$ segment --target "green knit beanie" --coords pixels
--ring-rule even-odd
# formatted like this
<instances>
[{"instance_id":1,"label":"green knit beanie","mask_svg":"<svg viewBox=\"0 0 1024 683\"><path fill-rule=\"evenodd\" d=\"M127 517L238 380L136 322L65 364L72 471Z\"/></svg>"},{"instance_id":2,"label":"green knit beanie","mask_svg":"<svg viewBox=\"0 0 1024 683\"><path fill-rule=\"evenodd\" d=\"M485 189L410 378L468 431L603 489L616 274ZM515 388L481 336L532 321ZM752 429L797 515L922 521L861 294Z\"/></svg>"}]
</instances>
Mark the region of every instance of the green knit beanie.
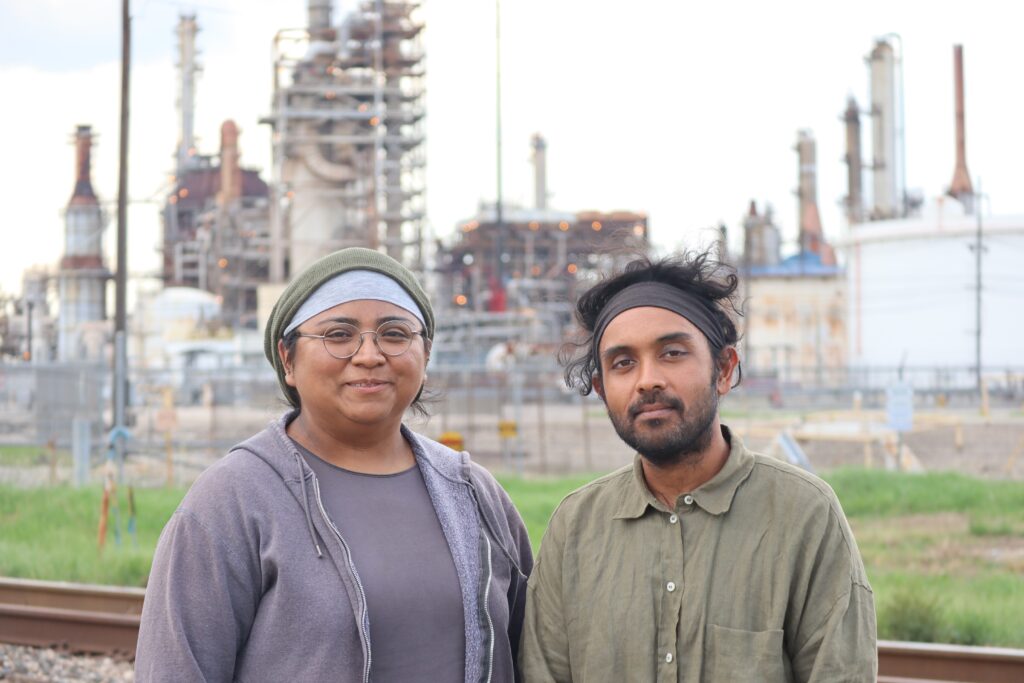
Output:
<instances>
[{"instance_id":1,"label":"green knit beanie","mask_svg":"<svg viewBox=\"0 0 1024 683\"><path fill-rule=\"evenodd\" d=\"M285 370L277 348L285 329L300 307L321 285L342 273L353 270L366 270L378 272L393 279L406 290L421 310L425 324L425 338L434 339L434 315L429 299L413 273L396 260L380 252L365 248L350 247L325 256L310 265L290 282L272 309L265 331L265 355L274 368L282 391L292 406L299 407L299 399L297 391L285 382Z\"/></svg>"}]
</instances>

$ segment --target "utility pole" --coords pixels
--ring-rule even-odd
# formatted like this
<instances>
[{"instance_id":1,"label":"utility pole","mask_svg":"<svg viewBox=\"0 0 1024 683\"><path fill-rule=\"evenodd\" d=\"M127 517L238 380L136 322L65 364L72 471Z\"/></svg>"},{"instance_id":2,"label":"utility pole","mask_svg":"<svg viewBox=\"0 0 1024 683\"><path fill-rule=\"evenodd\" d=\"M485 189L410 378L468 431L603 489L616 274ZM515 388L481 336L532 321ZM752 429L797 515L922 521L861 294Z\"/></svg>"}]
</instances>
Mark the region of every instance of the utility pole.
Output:
<instances>
[{"instance_id":1,"label":"utility pole","mask_svg":"<svg viewBox=\"0 0 1024 683\"><path fill-rule=\"evenodd\" d=\"M982 374L982 266L983 238L981 181L979 177L975 194L974 206L976 217L976 228L975 243L971 248L975 255L975 360L976 384L979 400L983 398L982 385L983 381Z\"/></svg>"},{"instance_id":2,"label":"utility pole","mask_svg":"<svg viewBox=\"0 0 1024 683\"><path fill-rule=\"evenodd\" d=\"M503 203L502 150L501 62L500 19L500 0L495 0L496 16L496 127L496 226L497 279L498 288L503 288L504 272L504 236Z\"/></svg>"},{"instance_id":3,"label":"utility pole","mask_svg":"<svg viewBox=\"0 0 1024 683\"><path fill-rule=\"evenodd\" d=\"M127 229L128 167L129 83L131 46L129 0L122 0L122 50L118 192L117 215L117 267L115 283L114 385L113 398L114 425L111 433L117 453L119 479L123 479L123 466L125 450L124 432L126 425L125 415L127 383L126 323Z\"/></svg>"}]
</instances>

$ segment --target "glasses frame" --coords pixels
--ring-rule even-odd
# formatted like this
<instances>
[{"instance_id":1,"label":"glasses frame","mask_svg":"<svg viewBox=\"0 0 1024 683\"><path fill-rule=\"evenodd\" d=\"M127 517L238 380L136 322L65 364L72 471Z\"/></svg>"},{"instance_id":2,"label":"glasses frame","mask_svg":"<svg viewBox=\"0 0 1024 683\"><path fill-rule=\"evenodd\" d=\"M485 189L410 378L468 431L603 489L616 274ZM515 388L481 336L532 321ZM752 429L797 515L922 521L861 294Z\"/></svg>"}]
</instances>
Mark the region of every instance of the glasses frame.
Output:
<instances>
[{"instance_id":1,"label":"glasses frame","mask_svg":"<svg viewBox=\"0 0 1024 683\"><path fill-rule=\"evenodd\" d=\"M343 325L354 329L359 338L359 342L353 352L346 356L338 356L329 349L327 342L327 334L296 333L296 337L300 337L320 339L326 352L333 358L340 360L347 360L358 354L363 345L365 334L372 334L374 344L379 352L386 357L391 358L399 357L408 352L412 345L412 339L410 339L409 345L399 353L393 354L386 352L382 347L379 341L380 330L386 326L398 324L409 328L409 334L423 336L425 332L412 330L410 324L403 320L390 320L380 324L375 330L360 330L354 325L347 323L339 323L326 331L328 332L335 328Z\"/></svg>"}]
</instances>

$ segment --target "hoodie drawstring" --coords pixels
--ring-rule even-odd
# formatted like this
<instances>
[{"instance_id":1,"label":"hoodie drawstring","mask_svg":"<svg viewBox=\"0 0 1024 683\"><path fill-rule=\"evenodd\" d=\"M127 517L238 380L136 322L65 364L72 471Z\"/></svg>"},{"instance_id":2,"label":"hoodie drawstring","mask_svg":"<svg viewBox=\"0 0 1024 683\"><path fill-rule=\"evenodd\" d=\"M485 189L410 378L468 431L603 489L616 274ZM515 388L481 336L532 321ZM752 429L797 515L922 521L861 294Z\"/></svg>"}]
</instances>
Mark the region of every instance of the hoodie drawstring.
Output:
<instances>
[{"instance_id":1,"label":"hoodie drawstring","mask_svg":"<svg viewBox=\"0 0 1024 683\"><path fill-rule=\"evenodd\" d=\"M321 549L317 541L315 531L312 523L311 516L308 505L308 499L304 473L301 460L299 454L293 452L299 471L299 477L302 493L302 505L305 515L307 527L309 533L315 549L319 558L323 557Z\"/></svg>"}]
</instances>

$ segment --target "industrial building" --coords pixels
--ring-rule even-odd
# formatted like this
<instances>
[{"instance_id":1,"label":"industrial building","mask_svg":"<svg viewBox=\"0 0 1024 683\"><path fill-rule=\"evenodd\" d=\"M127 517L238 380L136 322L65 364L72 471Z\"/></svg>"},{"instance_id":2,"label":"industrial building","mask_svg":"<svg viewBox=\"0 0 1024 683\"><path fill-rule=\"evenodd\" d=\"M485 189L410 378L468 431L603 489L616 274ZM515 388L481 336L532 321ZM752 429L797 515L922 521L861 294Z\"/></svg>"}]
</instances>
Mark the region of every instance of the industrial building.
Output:
<instances>
[{"instance_id":1,"label":"industrial building","mask_svg":"<svg viewBox=\"0 0 1024 683\"><path fill-rule=\"evenodd\" d=\"M846 363L845 282L843 271L837 264L834 250L824 238L817 201L817 172L815 139L809 130L800 130L795 148L798 158L798 206L799 228L796 254L782 259L780 230L775 226L770 206L761 215L752 200L744 224L744 254L738 268L742 276L741 295L745 302L745 315L742 320L742 356L748 372L754 376L770 377L780 383L813 386L835 385L842 381Z\"/></svg>"},{"instance_id":2,"label":"industrial building","mask_svg":"<svg viewBox=\"0 0 1024 683\"><path fill-rule=\"evenodd\" d=\"M73 192L65 212L65 237L63 253L57 274L59 310L57 337L57 358L58 362L99 361L104 359L110 331L106 313L106 285L111 275L104 262L102 241L105 219L91 183L91 164L92 132L90 126L79 126L75 134L76 174Z\"/></svg>"},{"instance_id":3,"label":"industrial building","mask_svg":"<svg viewBox=\"0 0 1024 683\"><path fill-rule=\"evenodd\" d=\"M194 16L181 16L178 27L179 49L179 132L174 179L163 210L163 279L166 286L193 287L210 292L223 300L221 312L225 324L250 328L256 324L257 287L268 280L269 268L268 187L256 170L243 168L240 164L239 129L232 120L222 123L219 154L215 157L198 153L194 135L195 80L198 70L195 41L198 25Z\"/></svg>"},{"instance_id":4,"label":"industrial building","mask_svg":"<svg viewBox=\"0 0 1024 683\"><path fill-rule=\"evenodd\" d=\"M434 299L450 309L439 326L434 345L434 355L443 359L447 352L466 358L468 348L483 352L504 341L523 342L534 347L556 348L572 329L572 304L581 288L593 283L600 273L611 272L636 256L648 253L650 245L647 215L632 211L559 211L547 207L546 166L546 141L538 134L533 137L534 206L530 208L507 204L481 203L475 215L460 222L449 241L438 243L435 258L438 280Z\"/></svg>"},{"instance_id":5,"label":"industrial building","mask_svg":"<svg viewBox=\"0 0 1024 683\"><path fill-rule=\"evenodd\" d=\"M859 176L851 173L847 207L851 225L843 245L847 261L848 319L851 370L889 369L889 380L902 368L909 379L933 386L967 389L979 388L984 375L1001 376L1021 370L1019 339L1024 335L1024 320L1015 314L1024 298L1024 286L1019 277L1020 254L1024 252L1024 216L987 216L969 176L966 161L965 107L962 48L954 47L954 59L956 140L953 177L947 192L926 202L910 201L900 211L884 210L876 198L872 211L864 211L859 199ZM860 169L859 133L852 128L859 125L854 117L847 117L848 160ZM887 123L875 132L882 139L874 148L893 148L899 133ZM891 73L872 71L872 93L893 81ZM890 167L882 164L871 171L892 185Z\"/></svg>"},{"instance_id":6,"label":"industrial building","mask_svg":"<svg viewBox=\"0 0 1024 683\"><path fill-rule=\"evenodd\" d=\"M332 21L331 0L309 0L307 29L279 31L276 37L272 113L265 119L273 128L273 173L270 212L271 255L270 282L279 283L324 254L349 246L379 248L418 271L423 269L425 158L423 140L424 53L421 41L423 24L416 19L417 1L360 2L337 27Z\"/></svg>"}]
</instances>

